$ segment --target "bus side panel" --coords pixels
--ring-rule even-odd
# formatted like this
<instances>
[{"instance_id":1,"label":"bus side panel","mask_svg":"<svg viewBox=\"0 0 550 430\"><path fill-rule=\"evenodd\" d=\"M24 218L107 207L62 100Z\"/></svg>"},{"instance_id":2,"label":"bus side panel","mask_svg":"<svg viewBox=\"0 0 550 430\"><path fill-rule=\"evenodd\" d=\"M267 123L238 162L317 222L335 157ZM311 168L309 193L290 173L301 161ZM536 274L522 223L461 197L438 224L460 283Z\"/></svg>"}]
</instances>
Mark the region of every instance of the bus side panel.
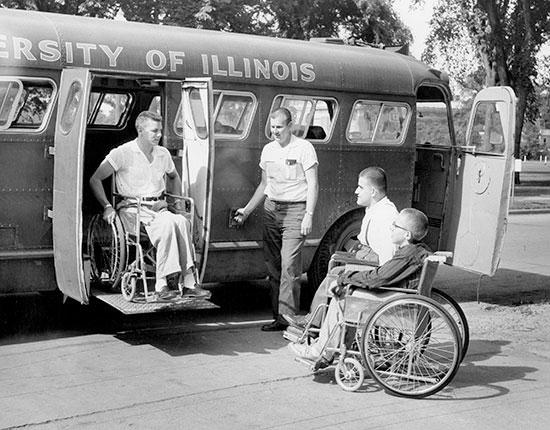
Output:
<instances>
[{"instance_id":1,"label":"bus side panel","mask_svg":"<svg viewBox=\"0 0 550 430\"><path fill-rule=\"evenodd\" d=\"M48 153L48 148L53 146L53 140L55 109L50 113L47 127L43 130L19 128L15 131L11 130L0 131L0 280L0 294L52 290L56 289L53 267L52 232L52 223L47 211L52 208L53 158ZM57 86L59 73L46 70L14 69L8 67L2 69L1 76L55 81Z\"/></svg>"},{"instance_id":2,"label":"bus side panel","mask_svg":"<svg viewBox=\"0 0 550 430\"><path fill-rule=\"evenodd\" d=\"M266 275L262 249L262 207L258 208L247 220L245 226L238 228L229 228L230 209L242 207L247 203L260 181L260 169L258 165L262 148L269 141L265 135L266 122L273 98L278 94L286 93L285 88L258 87L253 89L259 101L258 111L249 136L245 141L217 141L214 181L213 212L219 215L212 218L212 232L205 281L209 282L262 277ZM411 206L415 151L410 132L404 144L395 147L376 145L353 145L345 140L345 132L351 108L355 99L364 98L369 99L369 95L359 95L343 93L336 94L319 91L304 90L301 94L338 98L341 110L330 143L314 143L319 161L319 196L314 218L314 228L308 239L303 255L304 271L308 268L318 243L339 218L357 208L355 193L358 174L367 166L381 166L388 175L388 195L399 209Z\"/></svg>"}]
</instances>

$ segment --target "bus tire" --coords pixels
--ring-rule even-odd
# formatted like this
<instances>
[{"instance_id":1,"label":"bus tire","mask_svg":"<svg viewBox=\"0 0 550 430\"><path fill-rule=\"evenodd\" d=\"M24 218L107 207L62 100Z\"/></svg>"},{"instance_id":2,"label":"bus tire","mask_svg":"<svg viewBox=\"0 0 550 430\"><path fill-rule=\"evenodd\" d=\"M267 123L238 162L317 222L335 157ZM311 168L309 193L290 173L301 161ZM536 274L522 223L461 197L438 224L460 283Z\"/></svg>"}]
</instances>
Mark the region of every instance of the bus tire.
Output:
<instances>
[{"instance_id":1,"label":"bus tire","mask_svg":"<svg viewBox=\"0 0 550 430\"><path fill-rule=\"evenodd\" d=\"M313 295L324 278L326 276L330 259L332 255L335 251L350 251L357 243L356 236L359 234L364 213L363 211L354 211L337 221L330 229L324 237L318 247L307 273L308 281L308 289L310 294Z\"/></svg>"}]
</instances>

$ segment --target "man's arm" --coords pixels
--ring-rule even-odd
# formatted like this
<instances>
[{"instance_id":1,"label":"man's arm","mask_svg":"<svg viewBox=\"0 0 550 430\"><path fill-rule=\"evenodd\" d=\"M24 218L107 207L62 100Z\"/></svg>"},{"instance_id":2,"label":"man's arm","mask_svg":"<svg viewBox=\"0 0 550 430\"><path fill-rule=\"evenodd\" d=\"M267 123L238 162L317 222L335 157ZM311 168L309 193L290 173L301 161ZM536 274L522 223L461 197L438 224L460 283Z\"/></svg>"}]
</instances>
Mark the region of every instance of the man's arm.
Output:
<instances>
[{"instance_id":1,"label":"man's arm","mask_svg":"<svg viewBox=\"0 0 550 430\"><path fill-rule=\"evenodd\" d=\"M96 170L89 180L90 187L96 199L103 208L103 219L110 223L114 220L115 211L106 195L103 185L103 180L114 174L114 170L110 163L105 159Z\"/></svg>"},{"instance_id":2,"label":"man's arm","mask_svg":"<svg viewBox=\"0 0 550 430\"><path fill-rule=\"evenodd\" d=\"M339 276L338 284L345 285L352 285L358 287L370 289L390 284L396 281L406 270L409 267L410 263L409 259L397 258L393 258L381 266L369 271L351 271L345 272Z\"/></svg>"},{"instance_id":3,"label":"man's arm","mask_svg":"<svg viewBox=\"0 0 550 430\"><path fill-rule=\"evenodd\" d=\"M312 229L312 220L316 205L318 196L318 165L316 164L312 166L312 167L305 171L305 177L308 187L306 201L306 213L302 221L301 228L301 232L304 236L310 233Z\"/></svg>"},{"instance_id":4,"label":"man's arm","mask_svg":"<svg viewBox=\"0 0 550 430\"><path fill-rule=\"evenodd\" d=\"M166 191L171 194L178 195L183 195L182 182L177 170L173 170L173 171L167 174L166 187Z\"/></svg>"}]
</instances>

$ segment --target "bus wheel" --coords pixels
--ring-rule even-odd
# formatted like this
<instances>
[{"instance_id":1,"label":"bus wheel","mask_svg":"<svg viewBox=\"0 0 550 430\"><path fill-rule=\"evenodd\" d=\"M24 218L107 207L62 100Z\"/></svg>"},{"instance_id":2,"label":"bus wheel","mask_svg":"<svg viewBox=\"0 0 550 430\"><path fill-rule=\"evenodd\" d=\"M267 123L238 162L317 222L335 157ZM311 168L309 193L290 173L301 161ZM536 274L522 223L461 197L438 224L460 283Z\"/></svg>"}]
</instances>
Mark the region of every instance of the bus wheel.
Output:
<instances>
[{"instance_id":1,"label":"bus wheel","mask_svg":"<svg viewBox=\"0 0 550 430\"><path fill-rule=\"evenodd\" d=\"M357 235L359 234L364 213L363 211L356 211L337 221L330 229L320 243L307 273L308 277L308 291L313 295L324 278L326 276L330 259L332 255L335 251L349 251L358 244Z\"/></svg>"}]
</instances>

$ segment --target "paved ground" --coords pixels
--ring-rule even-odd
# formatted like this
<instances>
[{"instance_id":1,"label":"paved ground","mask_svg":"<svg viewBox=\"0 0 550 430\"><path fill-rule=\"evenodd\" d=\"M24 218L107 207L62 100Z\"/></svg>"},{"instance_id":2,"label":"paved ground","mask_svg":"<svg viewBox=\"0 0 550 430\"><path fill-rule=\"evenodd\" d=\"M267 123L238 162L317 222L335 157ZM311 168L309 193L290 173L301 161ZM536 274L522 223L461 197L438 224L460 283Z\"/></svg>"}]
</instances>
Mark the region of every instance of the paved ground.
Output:
<instances>
[{"instance_id":1,"label":"paved ground","mask_svg":"<svg viewBox=\"0 0 550 430\"><path fill-rule=\"evenodd\" d=\"M336 384L331 371L312 375L307 368L293 361L279 333L261 333L258 326L269 318L267 288L263 283L236 285L214 291L214 300L223 305L221 310L185 315L169 314L123 318L104 307L67 304L62 308L37 295L2 299L0 306L2 336L0 340L0 428L59 429L260 429L335 429L486 430L547 429L550 416L548 401L550 394L550 239L550 214L531 214L541 207L522 207L529 215L511 215L500 271L492 278L483 278L451 268L443 268L438 274L436 286L451 293L463 306L472 329L469 352L452 383L443 391L427 399L411 400L387 395L369 379L358 393L345 393ZM545 201L546 166L534 164L516 191L516 202Z\"/></svg>"},{"instance_id":2,"label":"paved ground","mask_svg":"<svg viewBox=\"0 0 550 430\"><path fill-rule=\"evenodd\" d=\"M48 323L36 307L31 307L37 315L28 314L31 327L0 341L0 428L63 429L245 429L404 429L414 430L465 429L495 430L548 429L550 386L550 353L539 348L548 330L516 324L509 328L509 322L530 320L514 313L528 300L533 306L548 303L550 242L546 239L550 226L550 214L512 216L500 270L494 278L482 278L449 268L438 273L437 286L449 290L460 299L473 329L469 352L452 383L443 391L428 399L410 400L387 395L369 379L358 393L345 393L336 385L331 371L312 375L307 368L293 361L279 333L262 333L257 326L268 319L266 287L261 285L236 287L234 293L242 303L246 294L258 302L253 309L235 307L231 312L204 314L193 319L169 315L133 320L127 327L103 311L93 315L90 307L69 306L70 314L42 332L38 326ZM524 333L540 341L522 347L518 342ZM107 319L103 322L85 323L98 315ZM213 292L221 300L220 292Z\"/></svg>"}]
</instances>

